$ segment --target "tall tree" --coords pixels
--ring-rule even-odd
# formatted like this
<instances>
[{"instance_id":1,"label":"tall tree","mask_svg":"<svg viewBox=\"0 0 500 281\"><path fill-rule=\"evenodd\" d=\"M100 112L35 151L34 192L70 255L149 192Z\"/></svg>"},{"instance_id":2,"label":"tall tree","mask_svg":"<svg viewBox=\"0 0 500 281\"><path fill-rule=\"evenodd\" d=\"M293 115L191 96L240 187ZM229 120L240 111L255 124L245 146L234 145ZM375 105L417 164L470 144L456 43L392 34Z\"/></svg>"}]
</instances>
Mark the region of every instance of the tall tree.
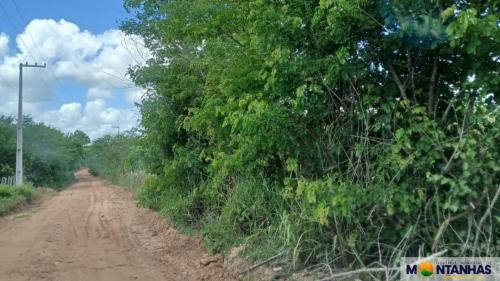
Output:
<instances>
[{"instance_id":1,"label":"tall tree","mask_svg":"<svg viewBox=\"0 0 500 281\"><path fill-rule=\"evenodd\" d=\"M152 198L175 188L184 200L192 200L186 213L199 215L223 214L241 179L258 179L278 187L275 191L288 200L274 215L283 219L283 213L300 218L309 217L320 225L320 229L311 227L308 220L292 222L297 235L314 244L305 246L304 260L322 255L323 246L334 242L329 237L342 237L335 241L346 262L375 251L374 246L381 243L394 246L406 238L416 241L403 250L412 253L422 249L429 252L442 247L450 247L456 254L492 254L499 239L488 240L497 224L492 216L488 226L478 222L490 207L498 191L499 148L494 142L499 136L498 117L499 53L500 48L499 9L497 1L449 0L410 1L406 0L375 1L363 0L337 1L246 1L212 0L179 1L129 0L124 3L137 17L123 23L124 31L142 36L154 55L147 66L131 69L131 75L136 83L149 89L141 108L145 148L151 160L150 171L161 177L160 182L145 193ZM470 239L474 240L473 246L461 248L454 246ZM237 217L233 225L256 218ZM466 236L473 227L479 228L474 237ZM263 220L261 227L272 227L270 220Z\"/></svg>"}]
</instances>

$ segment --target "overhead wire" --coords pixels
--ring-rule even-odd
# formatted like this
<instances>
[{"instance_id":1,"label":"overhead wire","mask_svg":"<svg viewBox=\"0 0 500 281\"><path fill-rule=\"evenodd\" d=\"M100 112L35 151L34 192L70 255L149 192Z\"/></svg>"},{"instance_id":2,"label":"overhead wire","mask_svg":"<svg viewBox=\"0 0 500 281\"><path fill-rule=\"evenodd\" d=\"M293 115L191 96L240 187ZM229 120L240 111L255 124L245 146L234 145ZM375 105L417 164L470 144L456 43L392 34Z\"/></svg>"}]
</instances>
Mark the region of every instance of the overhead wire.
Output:
<instances>
[{"instance_id":1,"label":"overhead wire","mask_svg":"<svg viewBox=\"0 0 500 281\"><path fill-rule=\"evenodd\" d=\"M13 22L4 6L3 7L2 2L0 2L0 8L3 12L5 14L6 18L10 25L14 28L16 28L16 26ZM23 44L27 47L27 45L22 38L23 37L19 37L19 38ZM31 55L31 56L33 59L35 58Z\"/></svg>"},{"instance_id":2,"label":"overhead wire","mask_svg":"<svg viewBox=\"0 0 500 281\"><path fill-rule=\"evenodd\" d=\"M100 72L106 74L115 78L125 83L126 83L127 86L134 85L136 85L131 80L124 78L126 77L121 77L115 74L102 70L97 70Z\"/></svg>"},{"instance_id":3,"label":"overhead wire","mask_svg":"<svg viewBox=\"0 0 500 281\"><path fill-rule=\"evenodd\" d=\"M129 89L137 87L134 82L114 74L102 70L98 70L99 72L115 77L121 81L125 82L124 87L105 87L109 89L111 88L114 89ZM68 93L72 92L68 89L67 89L57 76L51 67L47 68L52 75L56 84ZM44 61L47 61L38 47L31 32L29 28L25 29L41 59ZM14 0L11 0L17 12L19 17L22 21L26 21L19 7ZM128 49L129 55L133 57L134 60L137 60L132 55Z\"/></svg>"},{"instance_id":4,"label":"overhead wire","mask_svg":"<svg viewBox=\"0 0 500 281\"><path fill-rule=\"evenodd\" d=\"M25 29L33 44L39 56L44 62L48 62L48 61L44 56L38 47L35 40L33 35L28 27L25 28ZM53 70L52 68L48 67L47 68L47 69L52 76L53 76L54 80L58 86L59 86L65 91L69 94L71 91L65 87ZM26 21L21 11L15 1L16 0L11 0L20 19L24 22L26 22Z\"/></svg>"},{"instance_id":5,"label":"overhead wire","mask_svg":"<svg viewBox=\"0 0 500 281\"><path fill-rule=\"evenodd\" d=\"M141 88L142 87L136 86L134 82L130 80L115 74L101 70L97 70L100 72L113 77L119 80L123 83L123 87L104 87L108 90L125 90L137 88ZM37 53L39 58L46 62L47 62L46 58L42 53L40 49L37 45L33 35L28 27L26 27L25 30L33 46ZM70 93L71 91L65 87L58 77L52 69L53 68L48 67L49 73L53 76L54 82L64 90L65 92ZM5 7L0 3L0 7L5 15L10 25L14 28L17 26L9 15ZM19 18L22 22L26 22L26 21L21 10L14 0L11 0L17 13ZM26 54L34 60L36 60L35 57L28 47L29 46L26 42L22 37L18 37L21 42L26 48ZM52 101L44 101L50 103L58 103L62 104L67 103L60 99L57 95L53 95ZM15 92L18 91L2 76L0 76L1 80L3 80L8 87ZM51 88L48 83L43 76L39 76L47 89L52 92ZM132 58L138 63L139 63L128 48L128 46L123 46L123 40L122 45L127 51Z\"/></svg>"},{"instance_id":6,"label":"overhead wire","mask_svg":"<svg viewBox=\"0 0 500 281\"><path fill-rule=\"evenodd\" d=\"M2 2L0 2L0 8L3 12L5 14L6 18L9 23L14 29L17 27L14 23L12 19L9 15L6 8L2 4ZM36 60L35 56L33 56L29 50L29 45L24 41L22 37L18 36L20 37L18 37L21 42L26 48L27 55L30 57L34 60ZM40 77L42 82L49 92L52 92L52 90L48 83L45 79L43 75L37 77Z\"/></svg>"},{"instance_id":7,"label":"overhead wire","mask_svg":"<svg viewBox=\"0 0 500 281\"><path fill-rule=\"evenodd\" d=\"M15 25L12 19L9 15L5 7L0 3L0 9L2 10L6 17L10 25L14 28L16 28L16 23ZM44 85L46 89L49 93L53 92L52 88L47 81L43 75L36 76L39 78L39 79ZM23 39L22 37L18 37L22 44L27 47L26 51L27 55L32 59L36 61L36 57L32 54L28 48L30 46ZM57 95L51 95L51 101L41 101L44 103L64 103L62 100L57 97ZM8 81L4 76L2 80L4 80L5 81L9 88L13 89L13 93L19 91L15 89ZM35 47L38 49L35 42L33 42ZM42 57L40 53L40 57ZM42 60L44 60L43 57Z\"/></svg>"}]
</instances>

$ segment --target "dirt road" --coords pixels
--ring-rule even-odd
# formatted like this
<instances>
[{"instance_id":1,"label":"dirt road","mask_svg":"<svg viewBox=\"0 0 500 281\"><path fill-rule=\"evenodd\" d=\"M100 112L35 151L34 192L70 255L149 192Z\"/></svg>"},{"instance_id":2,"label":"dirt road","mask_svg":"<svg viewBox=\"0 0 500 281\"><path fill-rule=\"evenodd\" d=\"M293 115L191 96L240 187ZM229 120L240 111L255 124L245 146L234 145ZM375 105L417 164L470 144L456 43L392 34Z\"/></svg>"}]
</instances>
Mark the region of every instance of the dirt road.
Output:
<instances>
[{"instance_id":1,"label":"dirt road","mask_svg":"<svg viewBox=\"0 0 500 281\"><path fill-rule=\"evenodd\" d=\"M5 217L0 219L0 281L52 280L57 281L85 281L170 280L230 280L220 260L207 254L198 240L180 234L151 211L135 208L131 193L124 189L111 186L96 178L89 175L87 171L80 171L77 175L77 182L69 188L43 203L40 209L29 216Z\"/></svg>"}]
</instances>

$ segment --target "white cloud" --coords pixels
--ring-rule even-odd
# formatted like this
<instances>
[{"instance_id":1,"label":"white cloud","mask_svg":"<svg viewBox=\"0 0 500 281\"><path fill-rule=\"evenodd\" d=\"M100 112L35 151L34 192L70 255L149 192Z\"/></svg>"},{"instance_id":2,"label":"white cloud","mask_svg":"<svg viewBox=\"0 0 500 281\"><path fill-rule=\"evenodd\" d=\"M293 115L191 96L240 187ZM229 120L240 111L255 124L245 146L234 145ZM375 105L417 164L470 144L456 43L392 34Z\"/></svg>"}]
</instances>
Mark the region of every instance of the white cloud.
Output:
<instances>
[{"instance_id":1,"label":"white cloud","mask_svg":"<svg viewBox=\"0 0 500 281\"><path fill-rule=\"evenodd\" d=\"M8 50L9 37L4 33L0 33L0 59L7 54Z\"/></svg>"},{"instance_id":2,"label":"white cloud","mask_svg":"<svg viewBox=\"0 0 500 281\"><path fill-rule=\"evenodd\" d=\"M115 132L112 126L120 126L122 131L137 124L138 114L133 104L139 102L144 90L136 87L126 76L129 67L143 63L151 56L139 37L125 35L121 30L111 29L99 34L94 34L86 30L81 30L76 24L63 20L56 21L52 19L34 19L28 24L23 32L17 36L15 41L20 52L13 54L8 49L8 35L0 33L0 110L0 114L15 115L17 108L17 96L18 70L20 62L47 62L47 69L26 69L23 77L25 113L31 115L37 120L48 123L67 132L77 129L83 130L94 138L106 133ZM87 87L85 103L62 103L57 110L43 111L41 101L55 101L54 88L60 89L62 79L70 79ZM117 96L121 94L126 102L120 109L108 105L106 101ZM65 89L64 94L70 94ZM64 100L71 100L70 96Z\"/></svg>"},{"instance_id":3,"label":"white cloud","mask_svg":"<svg viewBox=\"0 0 500 281\"><path fill-rule=\"evenodd\" d=\"M114 108L106 106L106 100L99 100L89 101L83 106L79 103L72 103L64 104L57 110L47 111L41 112L38 119L43 122L50 124L59 128L64 128L64 132L70 132L76 130L82 130L88 133L90 137L94 139L107 133L116 132L114 127L118 126L122 131L130 129L134 126L137 121L138 116L135 110Z\"/></svg>"},{"instance_id":4,"label":"white cloud","mask_svg":"<svg viewBox=\"0 0 500 281\"><path fill-rule=\"evenodd\" d=\"M113 97L113 92L110 90L99 88L90 88L87 92L87 98L88 100L107 99Z\"/></svg>"},{"instance_id":5,"label":"white cloud","mask_svg":"<svg viewBox=\"0 0 500 281\"><path fill-rule=\"evenodd\" d=\"M141 88L130 88L132 89L128 89L125 93L125 97L127 101L131 104L140 103L145 92L145 90Z\"/></svg>"},{"instance_id":6,"label":"white cloud","mask_svg":"<svg viewBox=\"0 0 500 281\"><path fill-rule=\"evenodd\" d=\"M57 22L51 19L33 19L27 26L24 32L17 36L16 41L19 48L23 54L34 54L34 56L40 55L45 59L51 61L57 60L80 61L90 58L96 54L100 47L99 43L91 33L87 31L81 31L77 25L63 20Z\"/></svg>"},{"instance_id":7,"label":"white cloud","mask_svg":"<svg viewBox=\"0 0 500 281\"><path fill-rule=\"evenodd\" d=\"M44 116L47 120L45 121L62 128L69 128L73 129L74 125L78 123L82 116L81 107L81 103L72 103L68 104L63 104L58 111L50 111L48 116L42 112L41 118L44 119Z\"/></svg>"}]
</instances>

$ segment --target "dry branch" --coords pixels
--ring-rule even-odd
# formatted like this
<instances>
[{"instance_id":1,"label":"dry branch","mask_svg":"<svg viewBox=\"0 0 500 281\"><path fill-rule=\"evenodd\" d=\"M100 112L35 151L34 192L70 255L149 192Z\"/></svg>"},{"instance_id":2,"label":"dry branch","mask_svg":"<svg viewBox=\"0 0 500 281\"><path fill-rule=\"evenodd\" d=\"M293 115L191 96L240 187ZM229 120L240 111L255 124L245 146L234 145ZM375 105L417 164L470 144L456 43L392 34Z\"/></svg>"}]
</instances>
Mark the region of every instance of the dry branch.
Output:
<instances>
[{"instance_id":1,"label":"dry branch","mask_svg":"<svg viewBox=\"0 0 500 281\"><path fill-rule=\"evenodd\" d=\"M393 271L399 271L401 267L382 267L378 268L364 268L352 271L344 272L333 274L328 277L322 279L316 280L319 281L329 281L334 279L335 278L345 277L347 276L356 275L364 273L384 272ZM446 249L439 252L433 254L427 257L418 260L413 264L417 264L421 262L426 261L433 258L442 256L443 255L449 250Z\"/></svg>"},{"instance_id":2,"label":"dry branch","mask_svg":"<svg viewBox=\"0 0 500 281\"><path fill-rule=\"evenodd\" d=\"M248 268L244 270L239 272L240 275L247 273L257 268L274 260L278 258L284 254L284 252L282 252L278 254L274 256L273 256L268 259L256 264L251 266Z\"/></svg>"}]
</instances>

